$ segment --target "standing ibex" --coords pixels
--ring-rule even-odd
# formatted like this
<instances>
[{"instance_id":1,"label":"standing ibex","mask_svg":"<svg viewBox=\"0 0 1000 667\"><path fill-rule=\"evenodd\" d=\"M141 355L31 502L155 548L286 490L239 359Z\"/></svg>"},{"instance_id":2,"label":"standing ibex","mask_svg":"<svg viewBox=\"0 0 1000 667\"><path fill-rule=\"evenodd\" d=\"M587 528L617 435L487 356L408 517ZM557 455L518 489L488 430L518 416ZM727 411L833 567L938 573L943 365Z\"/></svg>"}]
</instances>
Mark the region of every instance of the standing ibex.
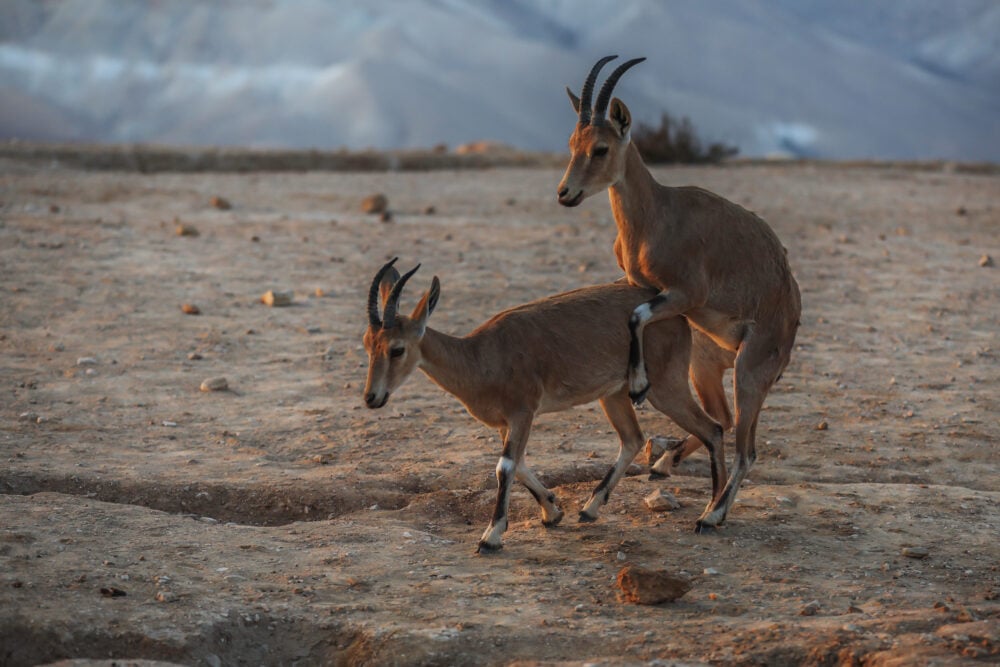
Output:
<instances>
[{"instance_id":1,"label":"standing ibex","mask_svg":"<svg viewBox=\"0 0 1000 667\"><path fill-rule=\"evenodd\" d=\"M755 214L715 194L696 187L666 187L654 181L630 138L631 114L624 103L610 95L621 74L645 58L626 61L609 76L600 91L592 111L590 106L595 80L600 69L616 55L599 60L586 79L579 98L566 88L579 119L569 141L571 159L558 189L558 201L565 206L576 206L587 197L607 188L618 233L614 246L618 261L631 284L656 288L660 293L636 308L629 322L631 333L629 384L631 398L640 403L651 385L647 378L643 332L648 324L682 315L693 325L735 356L734 384L736 457L731 476L721 494L715 496L698 521L698 530L722 523L756 457L755 438L759 413L766 395L788 363L800 318L800 293L780 241L768 225ZM717 397L722 392L721 375L713 381L703 377L709 393ZM721 418L706 401L712 415Z\"/></svg>"},{"instance_id":2,"label":"standing ibex","mask_svg":"<svg viewBox=\"0 0 1000 667\"><path fill-rule=\"evenodd\" d=\"M563 516L554 496L525 463L526 445L533 420L538 414L559 411L597 399L621 440L619 456L580 512L580 521L592 521L645 441L628 394L626 371L630 335L626 320L636 307L655 294L654 290L633 287L624 282L587 287L537 300L497 314L464 338L452 337L429 328L426 323L438 300L440 288L437 276L409 317L396 314L402 289L416 268L400 277L392 266L395 258L381 268L371 284L368 303L369 325L363 339L370 363L363 397L369 408L379 408L417 367L446 391L458 398L476 419L499 430L504 446L496 469L498 492L493 516L477 547L479 552L501 549L513 479L523 482L541 507L543 525L556 525ZM723 452L723 428L705 413L691 395L687 379L691 349L691 330L681 317L659 321L644 333L650 350L647 362L654 382L648 398L653 405L706 445L711 457L714 496L721 492L726 476ZM705 339L710 358L715 345ZM379 315L380 292L384 311Z\"/></svg>"}]
</instances>

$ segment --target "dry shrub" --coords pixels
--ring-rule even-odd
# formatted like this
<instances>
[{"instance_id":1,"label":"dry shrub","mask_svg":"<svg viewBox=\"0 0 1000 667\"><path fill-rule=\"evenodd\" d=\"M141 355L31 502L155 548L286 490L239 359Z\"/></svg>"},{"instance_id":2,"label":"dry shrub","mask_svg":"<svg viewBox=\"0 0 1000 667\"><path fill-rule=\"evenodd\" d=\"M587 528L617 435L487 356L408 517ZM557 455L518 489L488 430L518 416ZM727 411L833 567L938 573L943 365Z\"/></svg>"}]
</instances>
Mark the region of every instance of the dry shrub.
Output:
<instances>
[{"instance_id":1,"label":"dry shrub","mask_svg":"<svg viewBox=\"0 0 1000 667\"><path fill-rule=\"evenodd\" d=\"M684 116L678 121L668 113L663 112L659 128L639 123L632 133L632 140L638 149L644 161L650 164L677 163L717 163L739 153L739 148L719 143L712 143L705 148L689 119Z\"/></svg>"}]
</instances>

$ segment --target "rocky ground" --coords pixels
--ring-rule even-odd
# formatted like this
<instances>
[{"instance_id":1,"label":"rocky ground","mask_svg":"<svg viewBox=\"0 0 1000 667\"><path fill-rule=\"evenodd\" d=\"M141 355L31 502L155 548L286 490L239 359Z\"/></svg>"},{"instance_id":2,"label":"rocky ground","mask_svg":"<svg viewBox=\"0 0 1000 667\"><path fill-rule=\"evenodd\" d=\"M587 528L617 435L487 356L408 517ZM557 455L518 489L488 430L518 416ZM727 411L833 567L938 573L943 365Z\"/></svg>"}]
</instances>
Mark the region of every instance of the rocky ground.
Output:
<instances>
[{"instance_id":1,"label":"rocky ground","mask_svg":"<svg viewBox=\"0 0 1000 667\"><path fill-rule=\"evenodd\" d=\"M0 165L0 387L0 664L149 664L227 665L596 663L601 664L954 664L1000 660L1000 419L1000 268L1000 174L876 166L778 165L654 170L661 182L705 186L763 215L783 239L802 290L804 309L795 355L761 416L759 458L725 527L708 536L691 530L709 495L707 456L698 452L669 479L649 481L638 463L594 524L577 524L576 512L616 454L617 442L596 404L541 418L533 430L528 459L568 512L561 527L544 529L529 493L518 485L504 551L477 557L474 548L492 510L499 439L423 376L414 377L379 411L363 407L365 299L371 276L388 257L399 255L401 268L423 263L402 303L407 310L437 274L443 291L430 325L459 335L508 305L620 276L611 248L616 231L604 196L565 210L554 201L559 168L399 172L140 173L84 170L7 158ZM691 576L691 591L675 602L651 606L620 602L615 577L627 564ZM668 419L646 406L639 417L648 434L681 435ZM657 488L674 493L682 508L652 513L642 499ZM376 191L386 194L391 215L363 214L359 202ZM293 292L290 307L268 307L259 298L268 290ZM228 388L201 392L202 380L220 377Z\"/></svg>"}]
</instances>

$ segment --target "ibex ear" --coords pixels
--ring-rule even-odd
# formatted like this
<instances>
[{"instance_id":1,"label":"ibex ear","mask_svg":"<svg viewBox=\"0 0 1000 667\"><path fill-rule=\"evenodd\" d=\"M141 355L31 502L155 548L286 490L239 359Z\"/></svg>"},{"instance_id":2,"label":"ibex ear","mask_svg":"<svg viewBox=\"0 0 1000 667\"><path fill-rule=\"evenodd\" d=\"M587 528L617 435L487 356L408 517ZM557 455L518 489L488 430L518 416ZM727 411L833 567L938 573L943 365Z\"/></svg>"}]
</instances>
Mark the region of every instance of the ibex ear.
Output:
<instances>
[{"instance_id":1,"label":"ibex ear","mask_svg":"<svg viewBox=\"0 0 1000 667\"><path fill-rule=\"evenodd\" d=\"M580 100L571 90L567 85L566 91L571 101L573 108L579 116L581 104Z\"/></svg>"},{"instance_id":2,"label":"ibex ear","mask_svg":"<svg viewBox=\"0 0 1000 667\"><path fill-rule=\"evenodd\" d=\"M387 300L393 287L400 278L399 272L392 266L383 277L379 285L380 298L383 310L384 311Z\"/></svg>"},{"instance_id":3,"label":"ibex ear","mask_svg":"<svg viewBox=\"0 0 1000 667\"><path fill-rule=\"evenodd\" d=\"M440 293L440 283L438 277L433 276L431 288L425 293L411 315L411 321L417 325L418 329L418 336L422 336L426 328L427 321L437 304Z\"/></svg>"},{"instance_id":4,"label":"ibex ear","mask_svg":"<svg viewBox=\"0 0 1000 667\"><path fill-rule=\"evenodd\" d=\"M624 102L615 97L610 101L609 120L613 126L623 138L627 137L631 126L631 114Z\"/></svg>"}]
</instances>

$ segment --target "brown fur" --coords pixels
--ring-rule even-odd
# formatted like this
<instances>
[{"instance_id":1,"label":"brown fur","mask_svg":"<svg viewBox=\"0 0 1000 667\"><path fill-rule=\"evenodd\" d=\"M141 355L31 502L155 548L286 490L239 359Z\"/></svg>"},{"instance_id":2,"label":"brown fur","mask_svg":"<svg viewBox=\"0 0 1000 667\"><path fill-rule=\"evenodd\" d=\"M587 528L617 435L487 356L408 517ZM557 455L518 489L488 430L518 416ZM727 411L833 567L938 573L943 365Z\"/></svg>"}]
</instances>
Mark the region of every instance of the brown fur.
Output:
<instances>
[{"instance_id":1,"label":"brown fur","mask_svg":"<svg viewBox=\"0 0 1000 667\"><path fill-rule=\"evenodd\" d=\"M393 329L369 327L364 340L370 363L364 396L370 407L382 407L389 395L418 367L443 389L457 397L476 419L499 430L504 440L504 452L498 467L498 497L493 520L480 541L480 550L499 549L506 522L510 470L504 469L504 457L515 463L514 474L531 490L542 507L544 524L555 524L562 516L551 493L539 483L523 459L530 426L535 416L598 400L621 439L619 458L581 513L581 519L590 522L645 441L628 397L626 372L629 346L628 314L656 292L620 282L583 288L541 299L501 312L464 337L449 336L426 326L428 307L437 297L437 280L410 317L399 316ZM656 384L649 396L651 404L708 445L713 459L713 494L720 492L725 475L721 427L706 415L690 393L687 377L691 355L691 332L683 318L674 318L653 324L644 335L650 348L649 367ZM391 349L403 347L405 354L392 358ZM702 339L701 344L714 349L712 342Z\"/></svg>"},{"instance_id":2,"label":"brown fur","mask_svg":"<svg viewBox=\"0 0 1000 667\"><path fill-rule=\"evenodd\" d=\"M643 357L648 361L650 352L642 333L646 325L681 315L723 349L718 354L701 358L696 389L711 414L722 423L729 422L721 376L726 367L734 367L737 461L728 485L699 518L699 528L721 524L756 454L754 441L758 416L766 394L788 363L799 321L801 307L799 290L787 261L785 250L771 228L757 215L713 193L697 187L668 187L655 182L630 139L631 114L617 97L611 101L608 120L589 125L577 125L569 140L571 158L559 188L559 202L574 207L587 197L607 188L618 233L614 246L616 256L630 283L658 289L659 295L631 315L641 353L635 365L630 364L630 393L639 400L656 381L644 378ZM672 458L674 463L698 446L690 442Z\"/></svg>"}]
</instances>

